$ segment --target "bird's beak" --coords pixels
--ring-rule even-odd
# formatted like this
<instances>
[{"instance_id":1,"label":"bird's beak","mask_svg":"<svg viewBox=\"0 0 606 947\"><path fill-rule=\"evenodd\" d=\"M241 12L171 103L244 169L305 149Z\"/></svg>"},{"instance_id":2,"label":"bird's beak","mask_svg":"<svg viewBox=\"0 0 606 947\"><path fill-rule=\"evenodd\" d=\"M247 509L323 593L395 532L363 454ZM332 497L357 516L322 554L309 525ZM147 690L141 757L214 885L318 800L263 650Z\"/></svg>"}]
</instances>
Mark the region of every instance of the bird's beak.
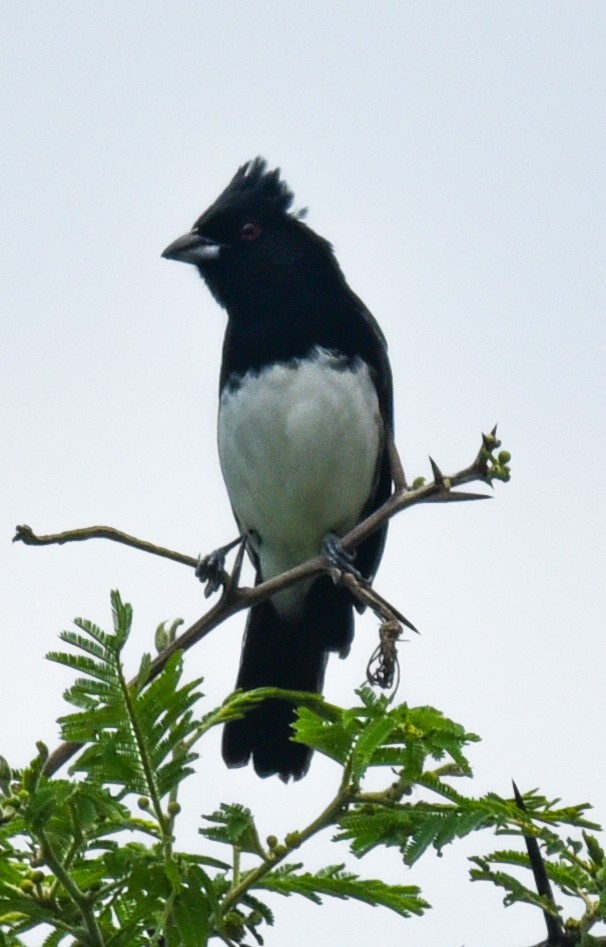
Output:
<instances>
[{"instance_id":1,"label":"bird's beak","mask_svg":"<svg viewBox=\"0 0 606 947\"><path fill-rule=\"evenodd\" d=\"M201 266L209 260L215 259L219 256L221 245L193 231L176 239L162 253L163 258L174 260Z\"/></svg>"}]
</instances>

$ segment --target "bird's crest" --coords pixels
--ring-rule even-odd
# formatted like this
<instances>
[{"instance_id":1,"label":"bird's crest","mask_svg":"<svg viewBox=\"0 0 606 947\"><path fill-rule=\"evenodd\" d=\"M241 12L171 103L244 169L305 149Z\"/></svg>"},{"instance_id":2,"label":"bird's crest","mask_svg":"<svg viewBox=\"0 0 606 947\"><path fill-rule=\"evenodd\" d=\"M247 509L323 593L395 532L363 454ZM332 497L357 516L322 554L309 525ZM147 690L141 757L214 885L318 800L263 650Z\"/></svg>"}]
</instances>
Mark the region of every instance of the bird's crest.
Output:
<instances>
[{"instance_id":1,"label":"bird's crest","mask_svg":"<svg viewBox=\"0 0 606 947\"><path fill-rule=\"evenodd\" d=\"M280 168L268 172L266 160L257 156L240 167L228 185L213 204L202 216L197 223L197 227L216 215L248 209L258 214L266 215L287 214L294 200L294 194L280 177Z\"/></svg>"}]
</instances>

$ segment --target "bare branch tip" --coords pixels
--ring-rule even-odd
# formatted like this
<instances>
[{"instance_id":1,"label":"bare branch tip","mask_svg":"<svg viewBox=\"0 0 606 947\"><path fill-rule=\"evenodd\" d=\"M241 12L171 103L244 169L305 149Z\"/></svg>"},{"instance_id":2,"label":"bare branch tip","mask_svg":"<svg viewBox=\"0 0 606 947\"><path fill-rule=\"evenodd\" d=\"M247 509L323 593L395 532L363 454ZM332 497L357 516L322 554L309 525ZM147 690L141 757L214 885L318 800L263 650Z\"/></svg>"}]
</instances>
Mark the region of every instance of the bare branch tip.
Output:
<instances>
[{"instance_id":1,"label":"bare branch tip","mask_svg":"<svg viewBox=\"0 0 606 947\"><path fill-rule=\"evenodd\" d=\"M15 526L16 532L11 542L22 542L26 544L35 541L35 535L31 527L25 524Z\"/></svg>"}]
</instances>

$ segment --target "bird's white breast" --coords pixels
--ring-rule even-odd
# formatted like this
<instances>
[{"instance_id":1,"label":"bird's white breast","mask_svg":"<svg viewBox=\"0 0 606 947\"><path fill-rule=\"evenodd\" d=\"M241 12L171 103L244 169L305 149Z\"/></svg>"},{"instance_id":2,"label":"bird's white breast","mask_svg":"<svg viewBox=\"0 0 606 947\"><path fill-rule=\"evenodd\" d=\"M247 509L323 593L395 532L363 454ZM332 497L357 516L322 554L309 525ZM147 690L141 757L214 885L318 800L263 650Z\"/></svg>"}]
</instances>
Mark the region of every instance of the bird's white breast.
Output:
<instances>
[{"instance_id":1,"label":"bird's white breast","mask_svg":"<svg viewBox=\"0 0 606 947\"><path fill-rule=\"evenodd\" d=\"M330 532L344 535L357 521L373 487L382 437L378 398L367 366L362 361L346 364L326 350L316 349L312 357L278 364L244 375L237 384L226 384L220 399L218 433L220 462L233 509L243 529L254 531L253 545L258 556L263 578L268 579L319 553L323 538ZM298 587L274 597L274 604L285 616L296 611L306 588Z\"/></svg>"}]
</instances>

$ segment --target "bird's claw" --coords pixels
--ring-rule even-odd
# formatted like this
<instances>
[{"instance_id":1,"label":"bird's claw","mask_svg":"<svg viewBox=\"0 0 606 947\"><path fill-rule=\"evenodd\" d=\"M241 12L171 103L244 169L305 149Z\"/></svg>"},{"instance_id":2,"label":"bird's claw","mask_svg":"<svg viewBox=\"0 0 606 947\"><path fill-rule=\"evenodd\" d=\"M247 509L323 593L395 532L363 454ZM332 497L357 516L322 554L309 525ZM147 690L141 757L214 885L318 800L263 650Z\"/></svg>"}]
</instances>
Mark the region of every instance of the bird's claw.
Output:
<instances>
[{"instance_id":1,"label":"bird's claw","mask_svg":"<svg viewBox=\"0 0 606 947\"><path fill-rule=\"evenodd\" d=\"M227 575L225 571L225 550L221 548L203 557L199 557L195 570L195 575L201 582L206 583L204 591L205 598L210 597L214 593L218 591L224 586L227 579Z\"/></svg>"},{"instance_id":2,"label":"bird's claw","mask_svg":"<svg viewBox=\"0 0 606 947\"><path fill-rule=\"evenodd\" d=\"M322 545L322 550L331 567L331 574L335 584L339 581L340 573L346 573L352 576L359 582L366 582L365 577L353 566L354 555L346 551L343 547L340 539L335 533L329 533L324 539Z\"/></svg>"}]
</instances>

